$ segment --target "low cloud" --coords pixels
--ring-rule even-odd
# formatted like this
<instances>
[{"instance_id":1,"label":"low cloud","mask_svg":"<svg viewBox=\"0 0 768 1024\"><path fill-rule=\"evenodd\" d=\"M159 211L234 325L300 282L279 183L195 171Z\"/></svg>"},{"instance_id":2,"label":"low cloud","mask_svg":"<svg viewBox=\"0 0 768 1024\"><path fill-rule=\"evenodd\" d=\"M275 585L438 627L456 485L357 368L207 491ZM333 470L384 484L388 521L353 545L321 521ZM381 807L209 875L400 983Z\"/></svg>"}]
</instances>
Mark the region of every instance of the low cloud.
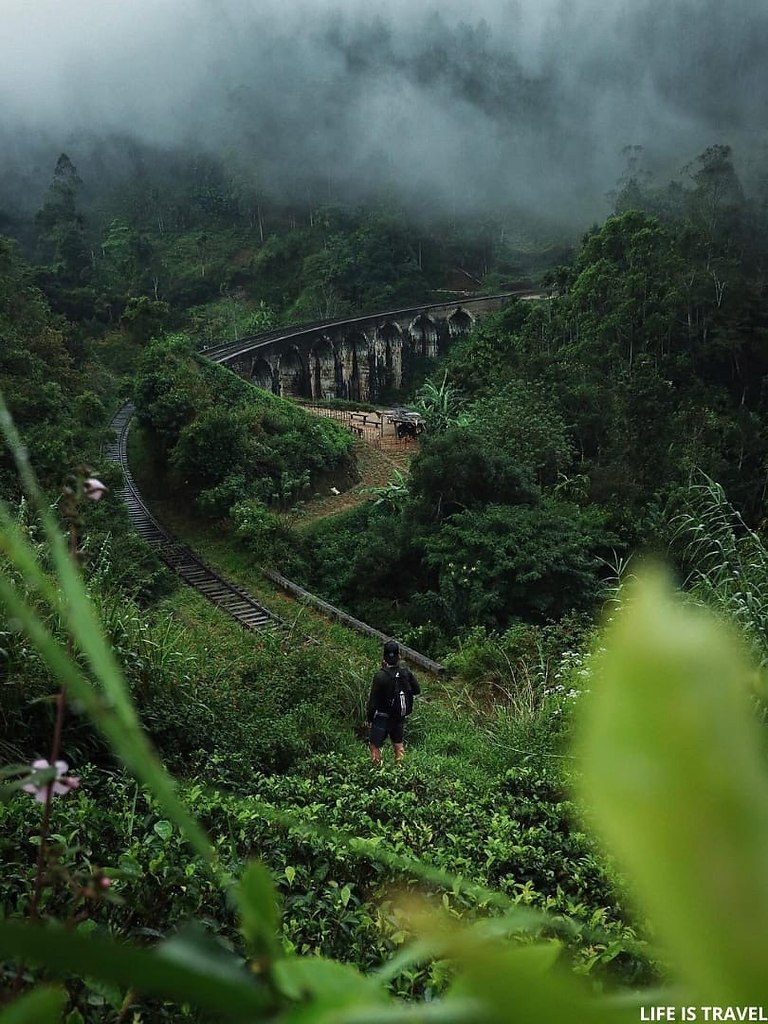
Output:
<instances>
[{"instance_id":1,"label":"low cloud","mask_svg":"<svg viewBox=\"0 0 768 1024\"><path fill-rule=\"evenodd\" d=\"M753 0L642 0L620 3L479 0L471 9L452 1L417 10L400 0L375 5L363 0L344 0L335 5L239 0L134 0L128 4L88 0L5 0L0 48L0 133L4 154L6 186L35 180L62 148L85 152L115 136L167 148L194 146L247 167L268 190L299 196L309 191L356 198L384 187L415 203L426 199L469 212L509 205L537 209L550 220L579 223L599 214L623 164L623 146L643 145L652 166L676 166L712 142L730 142L739 150L762 141L768 97L768 9Z\"/></svg>"}]
</instances>

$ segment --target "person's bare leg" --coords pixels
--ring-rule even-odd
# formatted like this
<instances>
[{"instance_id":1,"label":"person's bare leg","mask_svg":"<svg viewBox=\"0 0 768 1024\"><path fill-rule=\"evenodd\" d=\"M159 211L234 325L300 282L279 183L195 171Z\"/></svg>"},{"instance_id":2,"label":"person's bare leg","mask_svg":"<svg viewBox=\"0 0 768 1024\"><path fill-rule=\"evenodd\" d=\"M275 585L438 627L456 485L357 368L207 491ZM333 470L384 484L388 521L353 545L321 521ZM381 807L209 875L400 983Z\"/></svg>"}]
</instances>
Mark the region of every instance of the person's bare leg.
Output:
<instances>
[{"instance_id":1,"label":"person's bare leg","mask_svg":"<svg viewBox=\"0 0 768 1024\"><path fill-rule=\"evenodd\" d=\"M370 750L371 754L371 759L372 763L377 765L381 764L382 756L380 748L376 746L372 743L369 743Z\"/></svg>"},{"instance_id":2,"label":"person's bare leg","mask_svg":"<svg viewBox=\"0 0 768 1024\"><path fill-rule=\"evenodd\" d=\"M394 743L393 745L395 761L396 763L401 761L404 756L404 743Z\"/></svg>"}]
</instances>

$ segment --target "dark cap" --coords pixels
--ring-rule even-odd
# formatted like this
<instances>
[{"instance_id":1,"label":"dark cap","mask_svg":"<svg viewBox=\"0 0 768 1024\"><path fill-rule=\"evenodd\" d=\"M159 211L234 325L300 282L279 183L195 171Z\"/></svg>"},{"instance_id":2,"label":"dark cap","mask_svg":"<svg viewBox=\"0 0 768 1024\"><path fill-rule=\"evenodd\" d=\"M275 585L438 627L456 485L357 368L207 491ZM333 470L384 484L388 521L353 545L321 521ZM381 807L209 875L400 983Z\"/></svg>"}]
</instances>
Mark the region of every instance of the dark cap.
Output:
<instances>
[{"instance_id":1,"label":"dark cap","mask_svg":"<svg viewBox=\"0 0 768 1024\"><path fill-rule=\"evenodd\" d=\"M385 642L383 649L383 660L388 665L396 665L399 659L399 645L393 640L389 640Z\"/></svg>"}]
</instances>

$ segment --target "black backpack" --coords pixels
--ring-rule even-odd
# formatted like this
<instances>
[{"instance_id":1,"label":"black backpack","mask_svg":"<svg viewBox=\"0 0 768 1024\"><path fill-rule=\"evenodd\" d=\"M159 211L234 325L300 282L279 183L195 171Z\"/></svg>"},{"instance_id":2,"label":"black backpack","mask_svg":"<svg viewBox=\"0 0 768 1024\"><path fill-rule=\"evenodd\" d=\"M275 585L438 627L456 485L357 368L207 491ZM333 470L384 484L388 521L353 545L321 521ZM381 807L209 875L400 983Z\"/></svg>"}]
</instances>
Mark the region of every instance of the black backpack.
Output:
<instances>
[{"instance_id":1,"label":"black backpack","mask_svg":"<svg viewBox=\"0 0 768 1024\"><path fill-rule=\"evenodd\" d=\"M392 691L388 704L388 715L393 719L405 719L413 709L414 696L411 681L411 674L409 669L401 665L385 668L392 680Z\"/></svg>"}]
</instances>

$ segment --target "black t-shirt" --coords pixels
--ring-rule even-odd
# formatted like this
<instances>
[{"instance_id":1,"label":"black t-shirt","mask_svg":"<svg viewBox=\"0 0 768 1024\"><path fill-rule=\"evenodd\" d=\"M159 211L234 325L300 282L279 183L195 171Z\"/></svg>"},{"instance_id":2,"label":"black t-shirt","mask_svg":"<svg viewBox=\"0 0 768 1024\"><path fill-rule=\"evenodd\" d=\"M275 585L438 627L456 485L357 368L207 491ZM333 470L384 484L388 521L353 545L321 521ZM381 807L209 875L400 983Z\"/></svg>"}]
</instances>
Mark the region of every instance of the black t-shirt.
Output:
<instances>
[{"instance_id":1,"label":"black t-shirt","mask_svg":"<svg viewBox=\"0 0 768 1024\"><path fill-rule=\"evenodd\" d=\"M388 713L390 700L393 694L393 672L398 667L407 672L414 696L420 694L420 687L413 673L399 661L398 664L387 668L380 669L374 676L368 702L367 715L367 720L371 721L376 711Z\"/></svg>"}]
</instances>

